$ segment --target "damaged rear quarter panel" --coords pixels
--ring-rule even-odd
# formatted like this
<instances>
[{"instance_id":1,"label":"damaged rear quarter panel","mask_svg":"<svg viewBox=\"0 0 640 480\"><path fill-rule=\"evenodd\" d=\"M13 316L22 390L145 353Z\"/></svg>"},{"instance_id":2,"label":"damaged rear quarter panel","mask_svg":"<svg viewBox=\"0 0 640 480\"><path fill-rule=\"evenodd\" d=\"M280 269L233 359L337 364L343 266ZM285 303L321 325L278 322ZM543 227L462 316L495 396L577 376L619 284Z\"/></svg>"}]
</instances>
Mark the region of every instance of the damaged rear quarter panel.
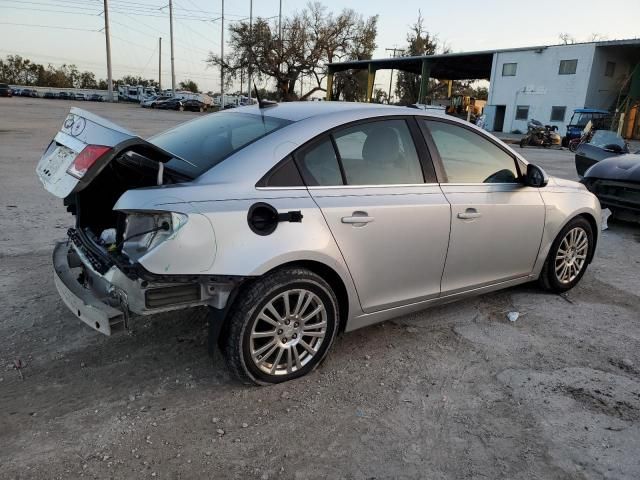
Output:
<instances>
[{"instance_id":1,"label":"damaged rear quarter panel","mask_svg":"<svg viewBox=\"0 0 640 480\"><path fill-rule=\"evenodd\" d=\"M217 247L215 233L209 218L198 211L194 205L168 193L177 193L178 189L172 188L154 187L126 191L120 198L113 209L119 211L174 212L188 215L188 220L178 231L174 233L166 240L153 248L139 259L139 263L149 272L157 274L168 274L183 275L205 274L211 270L216 256Z\"/></svg>"}]
</instances>

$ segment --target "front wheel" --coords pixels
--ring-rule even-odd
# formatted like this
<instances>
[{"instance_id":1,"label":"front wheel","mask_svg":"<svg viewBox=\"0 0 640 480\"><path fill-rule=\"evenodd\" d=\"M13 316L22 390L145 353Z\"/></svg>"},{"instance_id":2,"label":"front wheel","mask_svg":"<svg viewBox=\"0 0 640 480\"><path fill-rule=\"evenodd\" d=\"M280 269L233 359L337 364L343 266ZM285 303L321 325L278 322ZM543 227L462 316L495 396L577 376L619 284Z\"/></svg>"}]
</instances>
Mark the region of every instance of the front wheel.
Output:
<instances>
[{"instance_id":1,"label":"front wheel","mask_svg":"<svg viewBox=\"0 0 640 480\"><path fill-rule=\"evenodd\" d=\"M336 296L329 284L317 274L303 268L285 268L266 275L252 283L239 294L227 320L222 348L230 368L237 378L246 383L253 383L261 385L279 383L303 376L316 368L326 355L335 337L339 320L339 310Z\"/></svg>"},{"instance_id":2,"label":"front wheel","mask_svg":"<svg viewBox=\"0 0 640 480\"><path fill-rule=\"evenodd\" d=\"M584 217L577 217L570 221L559 233L552 245L538 282L544 289L558 293L566 291L574 287L581 279L585 272L594 247L594 233L591 225Z\"/></svg>"}]
</instances>

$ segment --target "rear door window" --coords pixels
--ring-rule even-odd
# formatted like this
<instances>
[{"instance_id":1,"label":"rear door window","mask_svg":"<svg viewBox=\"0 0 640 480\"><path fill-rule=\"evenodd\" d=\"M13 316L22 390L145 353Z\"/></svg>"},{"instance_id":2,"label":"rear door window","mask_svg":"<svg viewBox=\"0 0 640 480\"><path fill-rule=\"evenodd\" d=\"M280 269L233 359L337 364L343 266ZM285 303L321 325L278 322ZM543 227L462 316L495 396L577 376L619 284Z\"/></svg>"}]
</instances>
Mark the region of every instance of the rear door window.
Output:
<instances>
[{"instance_id":1,"label":"rear door window","mask_svg":"<svg viewBox=\"0 0 640 480\"><path fill-rule=\"evenodd\" d=\"M343 179L339 163L330 137L326 136L319 140L297 154L296 156L304 181L307 186L336 186L343 185Z\"/></svg>"},{"instance_id":2,"label":"rear door window","mask_svg":"<svg viewBox=\"0 0 640 480\"><path fill-rule=\"evenodd\" d=\"M405 120L393 120L368 122L344 129L333 134L348 185L378 185L401 184L415 184L424 183L424 178L421 166L411 133Z\"/></svg>"}]
</instances>

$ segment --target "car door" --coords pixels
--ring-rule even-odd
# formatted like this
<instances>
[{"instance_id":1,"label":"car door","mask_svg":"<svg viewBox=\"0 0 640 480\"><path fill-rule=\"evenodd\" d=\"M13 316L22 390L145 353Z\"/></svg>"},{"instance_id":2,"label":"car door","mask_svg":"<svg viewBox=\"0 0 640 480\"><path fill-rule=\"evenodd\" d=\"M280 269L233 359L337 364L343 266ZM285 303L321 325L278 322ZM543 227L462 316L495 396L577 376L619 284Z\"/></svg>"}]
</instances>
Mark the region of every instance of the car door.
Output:
<instances>
[{"instance_id":1,"label":"car door","mask_svg":"<svg viewBox=\"0 0 640 480\"><path fill-rule=\"evenodd\" d=\"M450 207L439 186L425 144L414 118L386 118L361 122L337 129L319 138L311 145L297 153L296 160L311 195L322 211L353 278L363 310L372 312L439 296L440 284L448 242L450 222Z\"/></svg>"},{"instance_id":2,"label":"car door","mask_svg":"<svg viewBox=\"0 0 640 480\"><path fill-rule=\"evenodd\" d=\"M458 123L444 120L422 120L421 124L426 135L437 167L443 193L451 205L451 236L441 286L442 296L529 275L532 271L539 249L544 228L545 206L538 189L525 186L522 181L521 167L513 155L488 136Z\"/></svg>"}]
</instances>

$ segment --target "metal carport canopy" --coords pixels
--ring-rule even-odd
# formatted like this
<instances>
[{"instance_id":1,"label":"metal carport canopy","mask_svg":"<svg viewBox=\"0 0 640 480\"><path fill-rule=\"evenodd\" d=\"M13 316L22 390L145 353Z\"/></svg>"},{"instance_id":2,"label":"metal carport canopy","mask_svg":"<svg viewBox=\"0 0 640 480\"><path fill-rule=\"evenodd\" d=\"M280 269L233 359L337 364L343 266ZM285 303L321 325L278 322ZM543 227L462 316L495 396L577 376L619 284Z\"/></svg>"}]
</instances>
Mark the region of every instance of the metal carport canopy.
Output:
<instances>
[{"instance_id":1,"label":"metal carport canopy","mask_svg":"<svg viewBox=\"0 0 640 480\"><path fill-rule=\"evenodd\" d=\"M387 58L334 63L328 64L328 72L333 73L353 69L377 70L388 69L394 69L421 74L424 61L429 64L429 78L452 80L485 79L490 79L494 51L486 51L484 52L476 52L454 53L424 56Z\"/></svg>"}]
</instances>

